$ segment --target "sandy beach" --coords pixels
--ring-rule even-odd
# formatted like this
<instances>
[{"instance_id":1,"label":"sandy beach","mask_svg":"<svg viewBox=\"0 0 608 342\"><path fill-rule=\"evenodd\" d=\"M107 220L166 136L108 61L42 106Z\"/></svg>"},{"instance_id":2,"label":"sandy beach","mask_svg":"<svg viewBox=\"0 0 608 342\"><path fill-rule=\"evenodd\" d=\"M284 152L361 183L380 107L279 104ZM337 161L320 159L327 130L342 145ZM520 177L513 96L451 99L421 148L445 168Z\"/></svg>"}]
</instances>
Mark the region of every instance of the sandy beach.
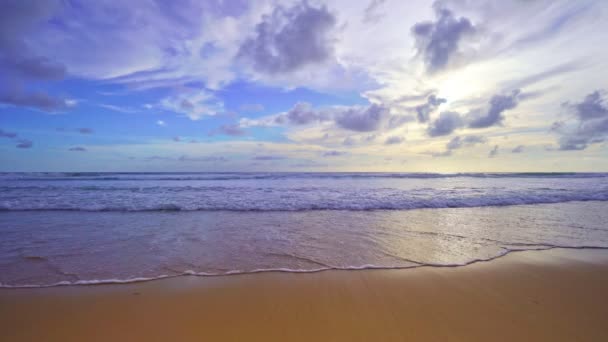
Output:
<instances>
[{"instance_id":1,"label":"sandy beach","mask_svg":"<svg viewBox=\"0 0 608 342\"><path fill-rule=\"evenodd\" d=\"M606 341L608 337L608 250L555 249L547 251L516 252L490 262L481 262L462 267L426 267L402 270L332 271L305 274L283 273L268 273L215 277L184 277L124 285L79 286L36 289L1 289L0 294L0 323L4 341L246 341L494 341L521 340L548 341Z\"/></svg>"}]
</instances>

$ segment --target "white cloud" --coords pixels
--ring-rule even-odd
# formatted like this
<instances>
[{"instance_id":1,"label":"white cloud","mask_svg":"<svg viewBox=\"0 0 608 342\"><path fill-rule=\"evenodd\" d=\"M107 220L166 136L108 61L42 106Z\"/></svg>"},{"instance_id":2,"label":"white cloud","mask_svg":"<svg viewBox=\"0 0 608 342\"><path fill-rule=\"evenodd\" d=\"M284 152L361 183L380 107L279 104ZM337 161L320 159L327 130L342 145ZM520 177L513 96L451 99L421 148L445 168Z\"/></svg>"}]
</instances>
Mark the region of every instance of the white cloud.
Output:
<instances>
[{"instance_id":1,"label":"white cloud","mask_svg":"<svg viewBox=\"0 0 608 342\"><path fill-rule=\"evenodd\" d=\"M181 87L176 90L173 95L167 97L161 100L159 104L161 108L177 113L185 115L193 120L198 120L206 116L212 116L224 111L223 103L219 100L211 93L202 89Z\"/></svg>"}]
</instances>

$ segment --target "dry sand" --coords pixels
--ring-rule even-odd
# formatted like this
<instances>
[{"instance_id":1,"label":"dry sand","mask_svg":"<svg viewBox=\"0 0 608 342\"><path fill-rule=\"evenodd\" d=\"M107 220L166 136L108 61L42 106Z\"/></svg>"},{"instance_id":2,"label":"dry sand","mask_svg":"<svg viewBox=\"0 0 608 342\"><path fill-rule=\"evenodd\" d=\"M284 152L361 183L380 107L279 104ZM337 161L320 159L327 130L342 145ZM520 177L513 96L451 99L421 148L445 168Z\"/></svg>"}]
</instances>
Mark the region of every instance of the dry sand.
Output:
<instances>
[{"instance_id":1,"label":"dry sand","mask_svg":"<svg viewBox=\"0 0 608 342\"><path fill-rule=\"evenodd\" d=\"M561 249L541 252L518 252L493 261L453 268L426 267L404 270L328 271L309 274L270 273L219 277L183 277L137 284L66 287L40 289L0 290L0 341L520 341L608 341L608 250L565 250Z\"/></svg>"}]
</instances>

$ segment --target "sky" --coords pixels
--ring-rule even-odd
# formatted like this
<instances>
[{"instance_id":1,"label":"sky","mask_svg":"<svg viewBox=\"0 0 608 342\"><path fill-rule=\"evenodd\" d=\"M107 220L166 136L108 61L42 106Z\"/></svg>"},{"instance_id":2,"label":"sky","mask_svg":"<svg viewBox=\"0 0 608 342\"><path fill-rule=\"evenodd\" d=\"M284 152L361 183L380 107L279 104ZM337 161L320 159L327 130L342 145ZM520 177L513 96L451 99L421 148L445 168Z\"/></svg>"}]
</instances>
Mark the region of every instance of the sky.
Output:
<instances>
[{"instance_id":1,"label":"sky","mask_svg":"<svg viewBox=\"0 0 608 342\"><path fill-rule=\"evenodd\" d=\"M513 172L608 171L608 0L438 0L434 1L368 0L287 1L269 0L86 1L70 0L4 0L0 2L0 171L182 171L260 171Z\"/></svg>"}]
</instances>

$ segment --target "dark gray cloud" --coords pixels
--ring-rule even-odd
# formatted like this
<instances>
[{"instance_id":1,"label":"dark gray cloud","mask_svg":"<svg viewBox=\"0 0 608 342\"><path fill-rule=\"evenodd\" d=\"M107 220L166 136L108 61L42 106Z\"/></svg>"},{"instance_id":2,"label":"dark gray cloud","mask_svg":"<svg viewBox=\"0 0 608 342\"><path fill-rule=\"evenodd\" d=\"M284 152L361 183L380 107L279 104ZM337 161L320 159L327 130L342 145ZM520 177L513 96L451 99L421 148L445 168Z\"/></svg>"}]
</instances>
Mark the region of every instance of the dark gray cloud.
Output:
<instances>
[{"instance_id":1,"label":"dark gray cloud","mask_svg":"<svg viewBox=\"0 0 608 342\"><path fill-rule=\"evenodd\" d=\"M466 147L484 143L488 140L482 136L472 135L469 136L462 137L458 136L454 137L446 144L446 149L451 150L458 149L462 147Z\"/></svg>"},{"instance_id":2,"label":"dark gray cloud","mask_svg":"<svg viewBox=\"0 0 608 342\"><path fill-rule=\"evenodd\" d=\"M16 138L18 135L17 133L5 131L1 129L0 130L0 137L12 138Z\"/></svg>"},{"instance_id":3,"label":"dark gray cloud","mask_svg":"<svg viewBox=\"0 0 608 342\"><path fill-rule=\"evenodd\" d=\"M469 121L468 128L485 128L496 125L501 125L505 118L503 114L505 111L516 108L519 102L521 91L518 89L513 91L508 95L496 95L491 98L487 111L478 110L471 113L468 117Z\"/></svg>"},{"instance_id":4,"label":"dark gray cloud","mask_svg":"<svg viewBox=\"0 0 608 342\"><path fill-rule=\"evenodd\" d=\"M417 117L419 122L426 122L430 119L430 114L439 106L448 100L442 98L438 98L435 94L431 94L427 99L427 103L414 107L417 113Z\"/></svg>"},{"instance_id":5,"label":"dark gray cloud","mask_svg":"<svg viewBox=\"0 0 608 342\"><path fill-rule=\"evenodd\" d=\"M601 92L598 90L586 96L582 102L572 105L575 110L575 113L581 121L587 121L595 119L599 119L608 117L608 108L604 103L604 99Z\"/></svg>"},{"instance_id":6,"label":"dark gray cloud","mask_svg":"<svg viewBox=\"0 0 608 342\"><path fill-rule=\"evenodd\" d=\"M362 141L367 142L372 142L376 140L378 136L377 134L372 134L362 138Z\"/></svg>"},{"instance_id":7,"label":"dark gray cloud","mask_svg":"<svg viewBox=\"0 0 608 342\"><path fill-rule=\"evenodd\" d=\"M223 125L219 127L218 132L221 134L232 136L242 136L246 134L246 132L237 124L230 124L226 125Z\"/></svg>"},{"instance_id":8,"label":"dark gray cloud","mask_svg":"<svg viewBox=\"0 0 608 342\"><path fill-rule=\"evenodd\" d=\"M370 132L382 129L394 129L415 119L410 115L392 115L389 107L379 104L371 104L367 106L338 106L323 108L314 108L310 103L304 102L299 102L287 112L266 120L262 120L255 125L262 126L266 126L290 124L295 125L303 125L321 122L332 122L340 128L357 132ZM344 144L351 145L355 142L350 139L346 139Z\"/></svg>"},{"instance_id":9,"label":"dark gray cloud","mask_svg":"<svg viewBox=\"0 0 608 342\"><path fill-rule=\"evenodd\" d=\"M464 17L456 18L450 10L439 6L435 6L436 21L427 21L418 23L413 26L411 31L415 38L418 48L424 59L428 72L434 72L443 69L448 65L454 54L458 53L461 40L466 36L475 33L476 30L470 20Z\"/></svg>"},{"instance_id":10,"label":"dark gray cloud","mask_svg":"<svg viewBox=\"0 0 608 342\"><path fill-rule=\"evenodd\" d=\"M25 139L21 139L17 141L17 145L16 146L17 148L28 149L32 147L33 146L33 142L29 140Z\"/></svg>"},{"instance_id":11,"label":"dark gray cloud","mask_svg":"<svg viewBox=\"0 0 608 342\"><path fill-rule=\"evenodd\" d=\"M0 103L4 103L16 106L21 106L34 108L46 111L57 111L67 109L68 107L66 100L50 96L49 94L42 92L26 92L19 83L9 83L2 86L0 86Z\"/></svg>"},{"instance_id":12,"label":"dark gray cloud","mask_svg":"<svg viewBox=\"0 0 608 342\"><path fill-rule=\"evenodd\" d=\"M562 121L554 121L549 129L549 131L554 132L558 132L561 130L565 123Z\"/></svg>"},{"instance_id":13,"label":"dark gray cloud","mask_svg":"<svg viewBox=\"0 0 608 342\"><path fill-rule=\"evenodd\" d=\"M484 144L488 141L484 136L470 135L464 137L456 136L451 139L446 145L446 149L441 152L433 152L430 154L434 157L448 157L452 155L454 150L459 149L463 147L468 147L473 146L479 144Z\"/></svg>"},{"instance_id":14,"label":"dark gray cloud","mask_svg":"<svg viewBox=\"0 0 608 342\"><path fill-rule=\"evenodd\" d=\"M434 152L430 153L432 157L436 158L443 157L448 157L452 155L452 150L444 150L446 151L438 152Z\"/></svg>"},{"instance_id":15,"label":"dark gray cloud","mask_svg":"<svg viewBox=\"0 0 608 342\"><path fill-rule=\"evenodd\" d=\"M15 77L39 80L50 80L64 78L66 70L64 66L54 62L46 57L34 55L27 43L26 35L32 32L38 24L48 20L59 5L58 1L48 0L32 0L28 1L6 0L0 6L0 70Z\"/></svg>"},{"instance_id":16,"label":"dark gray cloud","mask_svg":"<svg viewBox=\"0 0 608 342\"><path fill-rule=\"evenodd\" d=\"M389 145L400 144L405 140L405 138L398 136L390 136L392 137L388 137L385 141L385 145Z\"/></svg>"},{"instance_id":17,"label":"dark gray cloud","mask_svg":"<svg viewBox=\"0 0 608 342\"><path fill-rule=\"evenodd\" d=\"M178 136L176 136L171 139L175 142L180 142L181 140L182 139Z\"/></svg>"},{"instance_id":18,"label":"dark gray cloud","mask_svg":"<svg viewBox=\"0 0 608 342\"><path fill-rule=\"evenodd\" d=\"M605 92L598 90L587 95L584 100L578 103L565 103L564 106L575 113L575 127L568 131L565 123L553 124L555 127L554 131L561 135L559 139L560 150L584 150L591 144L605 142L608 138L608 106L604 98Z\"/></svg>"},{"instance_id":19,"label":"dark gray cloud","mask_svg":"<svg viewBox=\"0 0 608 342\"><path fill-rule=\"evenodd\" d=\"M26 36L32 32L38 24L47 20L51 17L59 2L51 0L47 1L41 0L24 1L14 0L5 0L0 5L0 76L0 102L16 106L22 106L35 108L47 111L53 111L68 108L65 100L53 97L43 92L28 92L24 86L24 82L55 80L64 78L66 74L66 67L43 56L39 56L32 52L27 42Z\"/></svg>"},{"instance_id":20,"label":"dark gray cloud","mask_svg":"<svg viewBox=\"0 0 608 342\"><path fill-rule=\"evenodd\" d=\"M179 107L183 110L187 112L195 109L195 105L190 101L188 99L184 99L180 102Z\"/></svg>"},{"instance_id":21,"label":"dark gray cloud","mask_svg":"<svg viewBox=\"0 0 608 342\"><path fill-rule=\"evenodd\" d=\"M587 148L590 142L588 138L574 135L570 136L564 136L559 139L559 150L566 151L574 151L583 150ZM600 141L594 141L597 142L602 142Z\"/></svg>"},{"instance_id":22,"label":"dark gray cloud","mask_svg":"<svg viewBox=\"0 0 608 342\"><path fill-rule=\"evenodd\" d=\"M309 102L297 102L290 110L275 117L272 121L273 124L284 125L282 124L305 125L322 121L330 120L335 113L340 110L321 110L315 109Z\"/></svg>"},{"instance_id":23,"label":"dark gray cloud","mask_svg":"<svg viewBox=\"0 0 608 342\"><path fill-rule=\"evenodd\" d=\"M63 65L57 64L44 57L11 56L12 60L5 55L0 61L5 67L7 66L11 68L11 72L28 79L41 80L55 80L65 78L66 70Z\"/></svg>"},{"instance_id":24,"label":"dark gray cloud","mask_svg":"<svg viewBox=\"0 0 608 342\"><path fill-rule=\"evenodd\" d=\"M463 121L459 113L455 112L442 112L439 116L434 122L430 124L427 130L428 135L432 137L448 135L452 133L454 130L463 126Z\"/></svg>"},{"instance_id":25,"label":"dark gray cloud","mask_svg":"<svg viewBox=\"0 0 608 342\"><path fill-rule=\"evenodd\" d=\"M459 149L463 144L462 140L460 136L455 136L457 137L453 137L446 145L446 149L451 150L455 149Z\"/></svg>"},{"instance_id":26,"label":"dark gray cloud","mask_svg":"<svg viewBox=\"0 0 608 342\"><path fill-rule=\"evenodd\" d=\"M381 105L373 104L366 107L354 107L348 108L340 113L336 118L336 124L341 127L349 130L361 132L367 132L374 131L380 128L382 124L390 115L389 109Z\"/></svg>"},{"instance_id":27,"label":"dark gray cloud","mask_svg":"<svg viewBox=\"0 0 608 342\"><path fill-rule=\"evenodd\" d=\"M87 149L83 147L77 146L78 147L74 147L67 149L70 151L83 152L87 151Z\"/></svg>"},{"instance_id":28,"label":"dark gray cloud","mask_svg":"<svg viewBox=\"0 0 608 342\"><path fill-rule=\"evenodd\" d=\"M489 158L493 158L497 156L499 152L499 146L497 145L496 144L490 152L489 152L488 156Z\"/></svg>"},{"instance_id":29,"label":"dark gray cloud","mask_svg":"<svg viewBox=\"0 0 608 342\"><path fill-rule=\"evenodd\" d=\"M306 0L292 7L288 8L278 5L270 15L265 15L261 22L257 24L254 36L246 39L240 47L238 54L240 58L249 62L258 71L269 74L277 74L290 72L311 64L321 63L333 56L333 48L330 34L336 23L336 17L324 6L317 8L310 6Z\"/></svg>"},{"instance_id":30,"label":"dark gray cloud","mask_svg":"<svg viewBox=\"0 0 608 342\"><path fill-rule=\"evenodd\" d=\"M322 156L325 157L336 157L345 155L349 154L347 152L343 151L331 150L333 151L327 151L322 153Z\"/></svg>"},{"instance_id":31,"label":"dark gray cloud","mask_svg":"<svg viewBox=\"0 0 608 342\"><path fill-rule=\"evenodd\" d=\"M348 146L352 146L356 144L356 140L353 137L349 136L343 140L343 145Z\"/></svg>"},{"instance_id":32,"label":"dark gray cloud","mask_svg":"<svg viewBox=\"0 0 608 342\"><path fill-rule=\"evenodd\" d=\"M294 107L287 112L286 116L289 122L293 124L299 125L303 125L319 121L320 117L319 113L314 110L313 109L311 104L306 102L298 102Z\"/></svg>"},{"instance_id":33,"label":"dark gray cloud","mask_svg":"<svg viewBox=\"0 0 608 342\"><path fill-rule=\"evenodd\" d=\"M94 132L95 131L91 128L87 128L85 127L72 129L68 128L60 127L55 129L57 130L55 131L62 132L74 132L79 133L84 135L93 134Z\"/></svg>"},{"instance_id":34,"label":"dark gray cloud","mask_svg":"<svg viewBox=\"0 0 608 342\"><path fill-rule=\"evenodd\" d=\"M511 152L514 153L523 153L525 148L523 145L518 145L518 146L514 148Z\"/></svg>"},{"instance_id":35,"label":"dark gray cloud","mask_svg":"<svg viewBox=\"0 0 608 342\"><path fill-rule=\"evenodd\" d=\"M364 13L363 22L365 23L369 23L371 24L379 22L382 18L383 14L379 12L380 7L387 1L385 0L371 0L368 6L365 8Z\"/></svg>"},{"instance_id":36,"label":"dark gray cloud","mask_svg":"<svg viewBox=\"0 0 608 342\"><path fill-rule=\"evenodd\" d=\"M12 139L18 144L14 145L18 148L20 148L27 149L32 147L33 146L33 142L27 139L19 138L18 134L14 132L10 132L0 129L0 137L2 137Z\"/></svg>"}]
</instances>

